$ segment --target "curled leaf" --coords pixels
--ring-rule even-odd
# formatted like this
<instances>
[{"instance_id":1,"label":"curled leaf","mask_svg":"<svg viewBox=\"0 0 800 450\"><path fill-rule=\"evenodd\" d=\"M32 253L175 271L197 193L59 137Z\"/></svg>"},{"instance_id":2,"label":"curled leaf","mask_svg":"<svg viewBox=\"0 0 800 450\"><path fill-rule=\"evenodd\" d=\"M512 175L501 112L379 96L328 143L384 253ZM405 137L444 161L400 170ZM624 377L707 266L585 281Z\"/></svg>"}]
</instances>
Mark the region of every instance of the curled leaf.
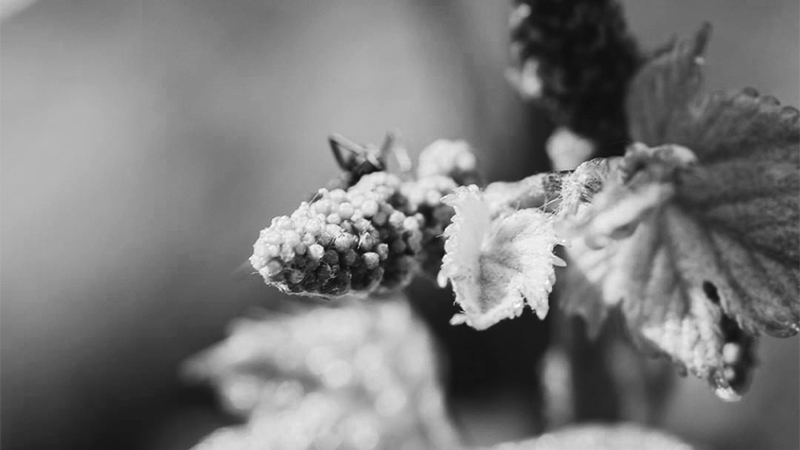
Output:
<instances>
[{"instance_id":1,"label":"curled leaf","mask_svg":"<svg viewBox=\"0 0 800 450\"><path fill-rule=\"evenodd\" d=\"M555 280L553 264L564 263L552 253L558 239L553 228L551 216L537 209L509 211L493 217L490 206L476 186L458 188L442 201L454 207L456 213L450 226L445 230L446 252L439 278L440 285L446 285L448 280L452 283L457 302L465 312L454 317L451 323L465 323L479 330L487 328L503 319L520 316L526 302L542 319L548 311L548 296Z\"/></svg>"},{"instance_id":2,"label":"curled leaf","mask_svg":"<svg viewBox=\"0 0 800 450\"><path fill-rule=\"evenodd\" d=\"M655 148L634 146L615 171L611 173L576 228L585 239L575 242L568 252L587 282L575 284L586 296L588 286L595 284L605 305L619 305L634 338L644 346L665 355L715 386L720 397L734 399L746 387L753 361L752 346L759 331L778 336L796 335L800 322L800 133L797 110L780 107L775 98L759 96L754 90L698 95L703 50L710 30L706 26L694 38L675 43L646 66L634 80L627 104L632 138ZM575 292L565 295L574 307Z\"/></svg>"}]
</instances>

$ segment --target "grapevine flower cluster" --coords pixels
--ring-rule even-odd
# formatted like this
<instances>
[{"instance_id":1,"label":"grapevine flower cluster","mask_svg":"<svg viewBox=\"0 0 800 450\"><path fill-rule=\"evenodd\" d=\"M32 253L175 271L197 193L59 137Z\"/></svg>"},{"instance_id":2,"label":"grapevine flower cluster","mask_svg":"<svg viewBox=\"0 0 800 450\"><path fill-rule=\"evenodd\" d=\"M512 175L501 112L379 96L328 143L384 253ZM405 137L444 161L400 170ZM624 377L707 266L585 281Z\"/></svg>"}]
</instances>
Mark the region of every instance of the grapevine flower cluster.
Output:
<instances>
[{"instance_id":1,"label":"grapevine flower cluster","mask_svg":"<svg viewBox=\"0 0 800 450\"><path fill-rule=\"evenodd\" d=\"M467 146L459 142L438 141L423 153L417 179L405 179L408 175L376 171L363 176L349 188L322 189L290 215L277 217L260 234L249 262L266 282L286 292L326 296L339 296L350 293L366 294L392 290L405 286L421 268L435 275L444 254L443 232L453 214L453 208L441 202L441 198L458 186L454 176L460 179L474 179L475 158ZM450 146L452 150L441 152L441 148Z\"/></svg>"}]
</instances>

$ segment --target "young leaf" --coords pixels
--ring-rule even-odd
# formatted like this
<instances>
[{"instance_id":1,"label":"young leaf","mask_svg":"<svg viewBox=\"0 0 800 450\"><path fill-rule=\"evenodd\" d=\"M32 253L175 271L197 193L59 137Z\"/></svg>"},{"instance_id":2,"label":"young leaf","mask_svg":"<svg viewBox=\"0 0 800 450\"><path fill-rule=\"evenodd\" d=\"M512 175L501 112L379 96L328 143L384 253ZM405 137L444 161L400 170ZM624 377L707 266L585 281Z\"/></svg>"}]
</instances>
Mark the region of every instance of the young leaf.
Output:
<instances>
[{"instance_id":1,"label":"young leaf","mask_svg":"<svg viewBox=\"0 0 800 450\"><path fill-rule=\"evenodd\" d=\"M454 207L456 213L451 223L445 231L447 253L444 257L439 279L441 285L451 282L458 302L465 312L454 317L452 323L465 323L479 330L486 329L503 319L520 316L526 302L542 319L548 311L548 297L555 279L553 264L562 262L551 252L558 241L552 225L551 216L537 209L512 210L493 217L489 202L484 199L482 194L475 185L456 189L454 193L444 198L443 202Z\"/></svg>"},{"instance_id":2,"label":"young leaf","mask_svg":"<svg viewBox=\"0 0 800 450\"><path fill-rule=\"evenodd\" d=\"M800 322L800 134L796 109L780 107L774 98L760 96L753 90L699 96L701 54L710 31L706 25L693 39L678 42L649 63L634 80L627 100L632 139L658 148L635 147L627 154L615 176L610 176L577 227L586 239L569 250L588 281L596 283L606 305L620 304L634 338L713 383L724 398L734 398L746 385L754 333L763 332L780 337L797 334Z\"/></svg>"}]
</instances>

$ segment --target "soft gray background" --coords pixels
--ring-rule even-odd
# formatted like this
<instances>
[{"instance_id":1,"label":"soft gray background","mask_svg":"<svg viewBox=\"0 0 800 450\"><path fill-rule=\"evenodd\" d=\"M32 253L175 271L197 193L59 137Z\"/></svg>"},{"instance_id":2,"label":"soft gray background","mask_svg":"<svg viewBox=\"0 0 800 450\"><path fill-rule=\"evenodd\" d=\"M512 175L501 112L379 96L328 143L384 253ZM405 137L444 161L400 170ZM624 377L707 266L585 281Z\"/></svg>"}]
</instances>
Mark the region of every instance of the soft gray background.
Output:
<instances>
[{"instance_id":1,"label":"soft gray background","mask_svg":"<svg viewBox=\"0 0 800 450\"><path fill-rule=\"evenodd\" d=\"M220 338L227 320L278 295L255 280L233 274L249 254L251 244L270 217L291 211L300 199L336 172L324 139L333 130L363 141L378 142L387 128L399 127L412 153L438 137L466 138L480 150L483 167L492 179L516 179L541 168L541 159L526 152L549 132L548 124L530 129L530 112L505 84L507 3L503 1L346 0L340 1L212 0L42 0L1 23L2 153L2 340L2 448L149 448L187 445L200 434L174 438L176 428L185 430L175 374L180 359ZM714 88L753 86L797 107L800 94L798 2L794 0L724 1L627 0L629 23L648 48L677 33L692 33L704 19L716 24L708 59L708 85ZM668 406L667 427L678 434L726 448L798 448L798 348L798 339L763 340L760 369L749 396L739 404L722 404L697 380L684 380ZM520 437L525 426L484 416L468 434L478 443Z\"/></svg>"}]
</instances>

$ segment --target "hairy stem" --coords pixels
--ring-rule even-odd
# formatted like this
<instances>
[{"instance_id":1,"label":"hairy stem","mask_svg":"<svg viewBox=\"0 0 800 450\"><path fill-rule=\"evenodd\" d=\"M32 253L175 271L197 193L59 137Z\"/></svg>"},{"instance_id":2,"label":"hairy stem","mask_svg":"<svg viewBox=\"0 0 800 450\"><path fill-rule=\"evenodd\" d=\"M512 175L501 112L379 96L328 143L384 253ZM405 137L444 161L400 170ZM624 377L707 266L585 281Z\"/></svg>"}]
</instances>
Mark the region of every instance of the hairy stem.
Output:
<instances>
[{"instance_id":1,"label":"hairy stem","mask_svg":"<svg viewBox=\"0 0 800 450\"><path fill-rule=\"evenodd\" d=\"M565 171L536 174L515 182L497 182L489 184L484 190L484 196L490 204L494 213L509 209L540 208L547 212L555 213L566 209L568 214L573 214L579 205L590 201L595 194L601 190L604 183L611 171L619 163L619 158L597 158L584 163L572 171Z\"/></svg>"}]
</instances>

